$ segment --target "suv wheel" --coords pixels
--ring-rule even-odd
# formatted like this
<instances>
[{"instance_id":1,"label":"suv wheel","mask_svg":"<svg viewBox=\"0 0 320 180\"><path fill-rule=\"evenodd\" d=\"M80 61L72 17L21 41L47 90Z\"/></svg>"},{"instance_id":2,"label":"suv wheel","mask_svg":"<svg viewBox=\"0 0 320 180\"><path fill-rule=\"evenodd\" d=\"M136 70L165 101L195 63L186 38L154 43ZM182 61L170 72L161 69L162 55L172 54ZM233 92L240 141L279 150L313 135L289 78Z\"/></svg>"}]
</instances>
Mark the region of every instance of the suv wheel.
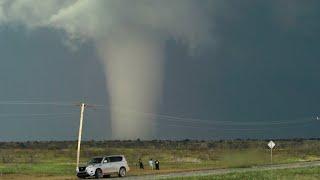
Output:
<instances>
[{"instance_id":1,"label":"suv wheel","mask_svg":"<svg viewBox=\"0 0 320 180\"><path fill-rule=\"evenodd\" d=\"M103 178L103 174L101 169L97 169L95 173L95 177L96 179Z\"/></svg>"},{"instance_id":2,"label":"suv wheel","mask_svg":"<svg viewBox=\"0 0 320 180\"><path fill-rule=\"evenodd\" d=\"M119 177L124 177L126 174L126 169L123 167L121 167L119 171Z\"/></svg>"}]
</instances>

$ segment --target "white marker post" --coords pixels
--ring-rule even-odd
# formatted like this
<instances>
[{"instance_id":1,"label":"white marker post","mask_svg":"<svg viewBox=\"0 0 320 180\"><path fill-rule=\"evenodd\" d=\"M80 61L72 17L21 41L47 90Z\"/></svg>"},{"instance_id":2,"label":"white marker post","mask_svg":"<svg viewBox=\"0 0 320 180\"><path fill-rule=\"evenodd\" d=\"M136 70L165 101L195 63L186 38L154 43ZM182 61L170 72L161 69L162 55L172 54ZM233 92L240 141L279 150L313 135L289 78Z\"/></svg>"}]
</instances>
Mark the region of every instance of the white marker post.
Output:
<instances>
[{"instance_id":1,"label":"white marker post","mask_svg":"<svg viewBox=\"0 0 320 180\"><path fill-rule=\"evenodd\" d=\"M87 106L83 103L81 103L81 107L80 118L80 122L79 129L78 140L77 155L77 167L76 167L78 171L79 166L80 152L81 139L82 133L82 131L83 117L85 106Z\"/></svg>"},{"instance_id":2,"label":"white marker post","mask_svg":"<svg viewBox=\"0 0 320 180\"><path fill-rule=\"evenodd\" d=\"M271 140L268 144L269 147L271 151L271 165L273 160L272 159L272 151L275 146L275 143Z\"/></svg>"}]
</instances>

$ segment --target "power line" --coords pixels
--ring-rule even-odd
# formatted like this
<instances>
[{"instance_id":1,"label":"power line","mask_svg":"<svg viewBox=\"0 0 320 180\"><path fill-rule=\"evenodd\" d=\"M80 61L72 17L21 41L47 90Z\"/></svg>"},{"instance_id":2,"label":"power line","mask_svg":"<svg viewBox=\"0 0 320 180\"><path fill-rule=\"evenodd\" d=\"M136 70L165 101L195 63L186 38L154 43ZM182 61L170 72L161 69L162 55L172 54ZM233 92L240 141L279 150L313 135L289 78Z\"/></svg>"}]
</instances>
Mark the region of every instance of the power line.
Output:
<instances>
[{"instance_id":1,"label":"power line","mask_svg":"<svg viewBox=\"0 0 320 180\"><path fill-rule=\"evenodd\" d=\"M124 110L119 108L112 108L119 112L130 113L140 114L143 116L147 116L153 119L158 119L166 121L172 121L190 123L200 123L210 125L210 124L215 125L243 126L247 126L276 125L288 125L301 124L315 122L315 120L311 118L301 118L301 120L281 121L258 122L246 121L238 122L240 121L222 121L210 120L194 118L188 118L161 114L151 113L141 112L133 110L127 110L129 109Z\"/></svg>"},{"instance_id":2,"label":"power line","mask_svg":"<svg viewBox=\"0 0 320 180\"><path fill-rule=\"evenodd\" d=\"M241 122L237 121L221 121L204 119L194 118L182 117L164 114L145 112L135 110L126 108L120 108L111 104L110 108L105 105L93 104L91 105L86 105L94 108L95 109L110 109L117 112L138 114L144 116L146 116L153 119L157 119L165 121L181 122L188 123L194 123L206 125L210 125L233 126L251 126L286 125L291 125L308 123L315 122L312 118L301 118L301 120L279 121L260 122L244 121ZM79 106L81 103L63 102L57 102L25 101L0 101L0 105L43 105L66 106ZM34 114L26 115L28 114L20 115L9 114L1 115L0 113L0 117L7 116L44 116L59 115L57 114Z\"/></svg>"},{"instance_id":3,"label":"power line","mask_svg":"<svg viewBox=\"0 0 320 180\"><path fill-rule=\"evenodd\" d=\"M225 131L247 131L245 132L254 131L269 131L281 129L291 129L294 127L290 126L282 127L273 128L269 127L263 128L232 128L220 127L202 126L183 125L179 124L172 124L164 123L166 124L160 123L156 123L157 125L162 126L171 126L185 128L190 128L205 129Z\"/></svg>"},{"instance_id":4,"label":"power line","mask_svg":"<svg viewBox=\"0 0 320 180\"><path fill-rule=\"evenodd\" d=\"M74 113L45 113L47 114L43 113L39 113L35 114L34 113L32 114L0 114L0 117L30 117L45 116L57 116L70 115L74 115Z\"/></svg>"},{"instance_id":5,"label":"power line","mask_svg":"<svg viewBox=\"0 0 320 180\"><path fill-rule=\"evenodd\" d=\"M58 102L35 102L19 101L0 101L0 105L50 105L65 106L73 106L76 104L74 103Z\"/></svg>"},{"instance_id":6,"label":"power line","mask_svg":"<svg viewBox=\"0 0 320 180\"><path fill-rule=\"evenodd\" d=\"M159 119L165 121L171 121L189 123L200 123L210 125L215 125L232 126L260 126L273 125L271 126L278 125L292 125L303 124L307 123L316 122L313 120L295 121L279 122L220 122L210 122L206 121L204 122L200 120L198 121L192 121L181 119L168 118L164 118L160 117Z\"/></svg>"},{"instance_id":7,"label":"power line","mask_svg":"<svg viewBox=\"0 0 320 180\"><path fill-rule=\"evenodd\" d=\"M49 102L33 101L0 101L0 105L46 105L63 106L80 106L81 103L69 102ZM86 105L91 107L98 108L105 107L105 105L97 104L89 104L91 105Z\"/></svg>"}]
</instances>

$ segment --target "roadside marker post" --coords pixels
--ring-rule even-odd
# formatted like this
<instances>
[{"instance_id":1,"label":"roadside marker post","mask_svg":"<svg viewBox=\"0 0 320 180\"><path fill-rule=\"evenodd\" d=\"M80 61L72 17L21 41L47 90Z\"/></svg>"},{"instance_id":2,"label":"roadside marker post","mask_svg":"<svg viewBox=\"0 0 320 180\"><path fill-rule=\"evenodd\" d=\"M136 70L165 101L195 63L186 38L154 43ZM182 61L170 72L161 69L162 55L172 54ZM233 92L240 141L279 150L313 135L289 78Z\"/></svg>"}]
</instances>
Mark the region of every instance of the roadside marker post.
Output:
<instances>
[{"instance_id":1,"label":"roadside marker post","mask_svg":"<svg viewBox=\"0 0 320 180\"><path fill-rule=\"evenodd\" d=\"M272 141L269 141L268 145L271 151L271 165L273 161L272 152L273 148L275 147L275 143L271 140Z\"/></svg>"}]
</instances>

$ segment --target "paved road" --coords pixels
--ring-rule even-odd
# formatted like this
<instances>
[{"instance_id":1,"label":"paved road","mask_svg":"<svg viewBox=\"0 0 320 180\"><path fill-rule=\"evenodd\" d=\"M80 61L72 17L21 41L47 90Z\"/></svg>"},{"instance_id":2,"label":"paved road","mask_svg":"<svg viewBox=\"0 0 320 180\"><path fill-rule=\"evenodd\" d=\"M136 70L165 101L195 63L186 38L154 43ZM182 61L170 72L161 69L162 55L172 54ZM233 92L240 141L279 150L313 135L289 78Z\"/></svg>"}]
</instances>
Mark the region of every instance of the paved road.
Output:
<instances>
[{"instance_id":1,"label":"paved road","mask_svg":"<svg viewBox=\"0 0 320 180\"><path fill-rule=\"evenodd\" d=\"M137 177L131 176L132 177L123 178L123 180L144 180L161 179L179 177L197 176L214 175L231 173L240 172L261 171L266 170L281 169L294 168L309 167L320 166L320 161L314 161L310 162L306 162L294 163L286 164L270 165L258 166L246 168L235 168L221 169L205 170L197 171L185 172L173 173L157 175L146 175Z\"/></svg>"}]
</instances>

